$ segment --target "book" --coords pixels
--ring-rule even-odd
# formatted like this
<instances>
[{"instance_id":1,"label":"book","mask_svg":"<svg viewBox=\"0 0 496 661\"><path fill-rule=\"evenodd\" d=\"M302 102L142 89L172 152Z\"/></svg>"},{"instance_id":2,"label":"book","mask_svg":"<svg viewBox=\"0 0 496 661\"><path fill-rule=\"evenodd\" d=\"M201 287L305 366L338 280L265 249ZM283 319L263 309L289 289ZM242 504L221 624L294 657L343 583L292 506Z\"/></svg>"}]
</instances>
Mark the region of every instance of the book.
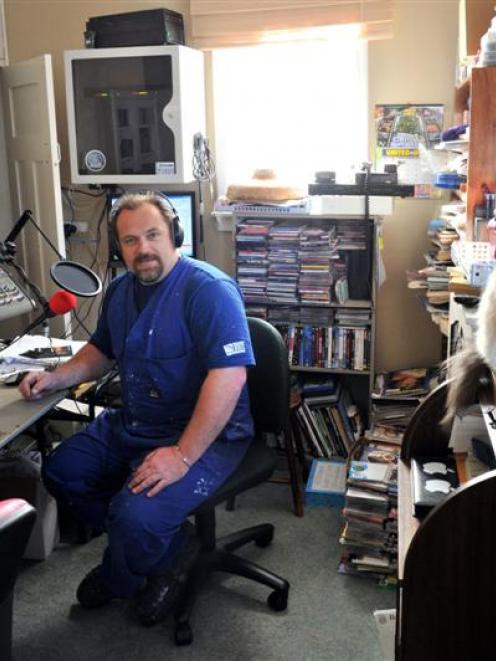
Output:
<instances>
[{"instance_id":1,"label":"book","mask_svg":"<svg viewBox=\"0 0 496 661\"><path fill-rule=\"evenodd\" d=\"M375 463L363 461L352 461L350 464L348 479L352 481L364 483L365 487L367 482L377 482L386 484L389 482L392 472L392 468L391 464L383 463Z\"/></svg>"},{"instance_id":2,"label":"book","mask_svg":"<svg viewBox=\"0 0 496 661\"><path fill-rule=\"evenodd\" d=\"M427 394L431 388L432 383L435 379L436 371L431 368L423 367L421 368L402 369L376 375L374 390L371 397L386 397L390 396L407 397L416 397Z\"/></svg>"}]
</instances>

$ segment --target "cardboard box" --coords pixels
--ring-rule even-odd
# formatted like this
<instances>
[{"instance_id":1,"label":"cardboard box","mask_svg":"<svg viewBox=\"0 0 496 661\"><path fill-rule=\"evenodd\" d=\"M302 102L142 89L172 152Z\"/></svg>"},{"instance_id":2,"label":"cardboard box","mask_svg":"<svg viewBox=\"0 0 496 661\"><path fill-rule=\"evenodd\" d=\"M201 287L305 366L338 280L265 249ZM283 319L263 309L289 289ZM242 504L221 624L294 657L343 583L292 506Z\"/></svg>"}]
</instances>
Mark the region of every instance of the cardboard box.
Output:
<instances>
[{"instance_id":1,"label":"cardboard box","mask_svg":"<svg viewBox=\"0 0 496 661\"><path fill-rule=\"evenodd\" d=\"M343 459L335 458L337 459L315 459L313 460L305 491L305 504L308 506L327 506L344 507L344 497L346 488L347 466L347 462Z\"/></svg>"}]
</instances>

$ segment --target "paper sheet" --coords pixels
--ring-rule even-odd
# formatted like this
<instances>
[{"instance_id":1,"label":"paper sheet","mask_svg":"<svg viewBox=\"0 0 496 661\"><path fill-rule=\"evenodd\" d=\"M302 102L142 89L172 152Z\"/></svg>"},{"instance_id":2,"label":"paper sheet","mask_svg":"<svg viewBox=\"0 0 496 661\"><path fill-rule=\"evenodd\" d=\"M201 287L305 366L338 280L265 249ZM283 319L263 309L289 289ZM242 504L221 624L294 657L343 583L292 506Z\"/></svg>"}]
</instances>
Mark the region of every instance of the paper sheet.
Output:
<instances>
[{"instance_id":1,"label":"paper sheet","mask_svg":"<svg viewBox=\"0 0 496 661\"><path fill-rule=\"evenodd\" d=\"M0 352L0 383L8 376L20 371L25 371L33 369L42 369L48 366L55 366L66 361L71 357L60 357L36 359L26 357L19 355L27 351L40 348L47 348L59 346L71 346L73 350L73 354L80 350L87 343L83 341L75 341L50 338L40 335L25 335Z\"/></svg>"}]
</instances>

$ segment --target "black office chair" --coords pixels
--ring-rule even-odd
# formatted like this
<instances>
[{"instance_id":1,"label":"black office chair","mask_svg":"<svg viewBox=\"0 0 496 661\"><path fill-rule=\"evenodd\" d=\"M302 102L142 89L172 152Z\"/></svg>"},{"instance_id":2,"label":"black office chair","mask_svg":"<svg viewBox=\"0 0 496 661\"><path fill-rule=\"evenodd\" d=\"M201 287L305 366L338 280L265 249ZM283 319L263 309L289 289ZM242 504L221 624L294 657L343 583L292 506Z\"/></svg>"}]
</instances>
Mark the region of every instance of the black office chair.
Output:
<instances>
[{"instance_id":1,"label":"black office chair","mask_svg":"<svg viewBox=\"0 0 496 661\"><path fill-rule=\"evenodd\" d=\"M0 660L5 661L11 661L12 638L13 602L14 587L19 567L21 563L24 551L36 518L36 510L24 500L17 498L12 498L0 501Z\"/></svg>"},{"instance_id":2,"label":"black office chair","mask_svg":"<svg viewBox=\"0 0 496 661\"><path fill-rule=\"evenodd\" d=\"M283 433L287 425L289 413L289 372L287 350L279 333L272 325L260 319L248 318L249 326L257 367L250 368L248 374L248 385L252 412L255 424L255 439L240 465L220 489L210 498L192 512L195 519L196 532L201 541L200 555L191 573L175 610L175 641L177 645L188 645L193 641L189 620L197 593L211 572L220 571L243 576L273 589L268 598L268 606L275 611L284 611L287 606L289 587L288 581L244 558L239 557L232 552L251 541L263 548L272 542L275 527L268 523L259 525L216 539L215 529L216 523L215 508L218 504L229 500L242 492L266 481L274 471L277 459L276 452L265 444L265 435L269 433L277 435Z\"/></svg>"}]
</instances>

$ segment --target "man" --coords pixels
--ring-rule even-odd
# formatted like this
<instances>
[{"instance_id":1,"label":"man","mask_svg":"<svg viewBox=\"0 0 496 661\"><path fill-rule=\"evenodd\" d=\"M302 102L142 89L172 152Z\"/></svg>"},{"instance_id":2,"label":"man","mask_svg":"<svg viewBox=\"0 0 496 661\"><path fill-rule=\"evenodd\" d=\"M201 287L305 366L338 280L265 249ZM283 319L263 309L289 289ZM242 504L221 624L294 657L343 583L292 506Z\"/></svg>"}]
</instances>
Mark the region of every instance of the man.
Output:
<instances>
[{"instance_id":1,"label":"man","mask_svg":"<svg viewBox=\"0 0 496 661\"><path fill-rule=\"evenodd\" d=\"M90 526L107 531L108 543L101 565L93 569L81 583L76 594L82 606L91 609L115 598L136 598L138 616L143 624L153 624L167 615L187 566L187 558L194 545L183 524L188 514L223 483L241 461L252 439L253 429L246 385L246 367L255 363L240 292L232 279L210 265L180 255L176 246L180 244L178 220L160 195L149 193L123 196L113 208L111 223L129 272L113 281L108 289L97 328L87 345L65 364L53 371L28 373L19 388L25 399L37 399L51 392L101 377L117 362L120 371L123 406L119 411L106 411L84 430L62 443L45 464L43 473L47 489Z\"/></svg>"}]
</instances>

